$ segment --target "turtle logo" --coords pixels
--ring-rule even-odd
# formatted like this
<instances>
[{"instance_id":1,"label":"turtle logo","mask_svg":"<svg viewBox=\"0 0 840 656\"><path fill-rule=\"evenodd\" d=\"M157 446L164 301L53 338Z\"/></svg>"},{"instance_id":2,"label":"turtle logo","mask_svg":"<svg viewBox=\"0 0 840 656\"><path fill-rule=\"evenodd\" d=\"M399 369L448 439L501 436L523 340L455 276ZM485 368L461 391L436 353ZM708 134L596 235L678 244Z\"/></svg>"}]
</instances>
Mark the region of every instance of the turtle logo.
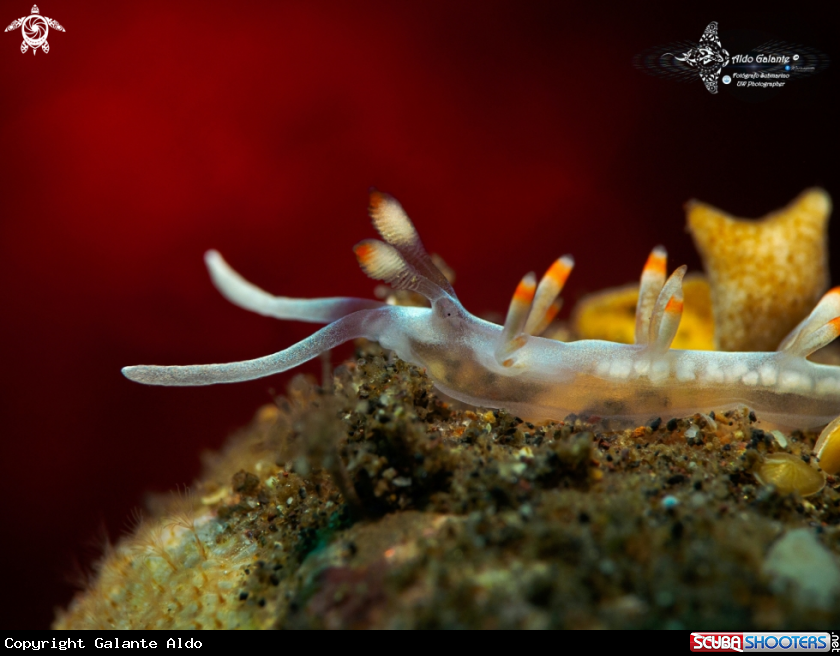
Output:
<instances>
[{"instance_id":1,"label":"turtle logo","mask_svg":"<svg viewBox=\"0 0 840 656\"><path fill-rule=\"evenodd\" d=\"M49 45L47 41L47 37L50 27L59 31L65 32L65 28L53 19L41 15L37 5L33 5L30 15L18 19L12 22L5 30L5 33L20 27L23 35L23 41L21 45L21 52L25 54L30 47L34 56L39 46L45 54L49 52Z\"/></svg>"},{"instance_id":2,"label":"turtle logo","mask_svg":"<svg viewBox=\"0 0 840 656\"><path fill-rule=\"evenodd\" d=\"M677 61L682 62L697 70L708 91L713 94L718 93L718 81L722 68L729 64L729 54L722 46L718 34L718 23L713 21L706 27L698 44L679 56L668 53Z\"/></svg>"}]
</instances>

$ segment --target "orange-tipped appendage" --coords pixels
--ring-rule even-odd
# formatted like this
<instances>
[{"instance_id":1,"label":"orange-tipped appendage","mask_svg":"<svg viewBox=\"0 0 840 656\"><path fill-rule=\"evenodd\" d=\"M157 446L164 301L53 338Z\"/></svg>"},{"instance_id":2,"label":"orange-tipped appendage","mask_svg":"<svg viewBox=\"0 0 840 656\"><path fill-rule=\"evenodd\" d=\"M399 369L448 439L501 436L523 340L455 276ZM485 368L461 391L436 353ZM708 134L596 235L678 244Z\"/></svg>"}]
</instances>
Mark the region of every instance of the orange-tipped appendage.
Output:
<instances>
[{"instance_id":1,"label":"orange-tipped appendage","mask_svg":"<svg viewBox=\"0 0 840 656\"><path fill-rule=\"evenodd\" d=\"M565 256L555 261L548 270L545 275L546 278L550 278L560 289L562 289L572 270L574 262L569 256Z\"/></svg>"},{"instance_id":2,"label":"orange-tipped appendage","mask_svg":"<svg viewBox=\"0 0 840 656\"><path fill-rule=\"evenodd\" d=\"M365 267L370 264L371 260L376 250L372 244L365 242L361 242L354 247L354 253L361 266Z\"/></svg>"},{"instance_id":3,"label":"orange-tipped appendage","mask_svg":"<svg viewBox=\"0 0 840 656\"><path fill-rule=\"evenodd\" d=\"M643 270L643 274L657 274L663 276L666 274L667 256L663 248L656 246L649 256Z\"/></svg>"},{"instance_id":4,"label":"orange-tipped appendage","mask_svg":"<svg viewBox=\"0 0 840 656\"><path fill-rule=\"evenodd\" d=\"M513 296L513 300L518 303L529 304L533 301L536 288L536 284L533 274L528 274L521 280L516 289Z\"/></svg>"},{"instance_id":5,"label":"orange-tipped appendage","mask_svg":"<svg viewBox=\"0 0 840 656\"><path fill-rule=\"evenodd\" d=\"M517 286L510 304L500 340L495 353L497 361L505 366L513 365L513 360L508 364L504 364L511 353L519 348L525 343L525 339L520 336L527 319L535 293L536 281L533 272L526 274Z\"/></svg>"},{"instance_id":6,"label":"orange-tipped appendage","mask_svg":"<svg viewBox=\"0 0 840 656\"><path fill-rule=\"evenodd\" d=\"M385 201L384 195L377 190L371 190L369 197L369 206L371 212L375 212L379 210L382 205Z\"/></svg>"}]
</instances>

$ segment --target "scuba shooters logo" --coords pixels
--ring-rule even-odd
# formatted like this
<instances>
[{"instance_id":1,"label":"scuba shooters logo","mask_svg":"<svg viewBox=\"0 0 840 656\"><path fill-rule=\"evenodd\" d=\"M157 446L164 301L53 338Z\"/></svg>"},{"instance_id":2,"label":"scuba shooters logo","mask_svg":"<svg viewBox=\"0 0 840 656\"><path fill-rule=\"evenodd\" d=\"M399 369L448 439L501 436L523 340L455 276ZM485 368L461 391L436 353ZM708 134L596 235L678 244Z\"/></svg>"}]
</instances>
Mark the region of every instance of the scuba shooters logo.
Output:
<instances>
[{"instance_id":1,"label":"scuba shooters logo","mask_svg":"<svg viewBox=\"0 0 840 656\"><path fill-rule=\"evenodd\" d=\"M837 634L822 632L727 633L713 632L691 632L690 637L690 651L695 652L782 652L786 653L821 652L837 651Z\"/></svg>"},{"instance_id":2,"label":"scuba shooters logo","mask_svg":"<svg viewBox=\"0 0 840 656\"><path fill-rule=\"evenodd\" d=\"M733 89L750 89L766 89L783 87L790 81L814 75L828 67L829 59L825 54L812 47L771 39L754 46L748 42L748 38L755 39L755 32L734 32L726 39L748 47L737 54L731 54L722 44L717 20L708 24L697 42L688 40L678 41L651 48L633 58L633 66L646 73L675 81L695 83L700 80L710 94L719 94L719 81Z\"/></svg>"}]
</instances>

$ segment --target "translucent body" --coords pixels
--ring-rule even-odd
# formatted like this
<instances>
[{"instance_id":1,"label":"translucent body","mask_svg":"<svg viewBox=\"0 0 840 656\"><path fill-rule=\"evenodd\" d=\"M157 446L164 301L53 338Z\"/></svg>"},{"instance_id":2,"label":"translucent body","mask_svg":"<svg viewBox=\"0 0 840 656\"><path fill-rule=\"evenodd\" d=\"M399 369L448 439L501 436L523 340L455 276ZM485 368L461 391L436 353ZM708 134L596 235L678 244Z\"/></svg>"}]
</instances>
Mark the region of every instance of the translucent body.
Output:
<instances>
[{"instance_id":1,"label":"translucent body","mask_svg":"<svg viewBox=\"0 0 840 656\"><path fill-rule=\"evenodd\" d=\"M782 426L809 428L824 425L840 413L840 370L835 367L815 364L802 357L795 357L783 352L738 353L674 350L657 353L648 347L590 340L567 343L531 336L517 354L516 363L508 368L500 365L492 355L502 327L477 319L464 312L445 317L431 311L406 313L383 322L380 343L396 352L398 356L423 368L442 392L456 399L478 406L505 408L521 416L536 419L563 419L570 414L641 421L747 406L757 411L763 419Z\"/></svg>"},{"instance_id":2,"label":"translucent body","mask_svg":"<svg viewBox=\"0 0 840 656\"><path fill-rule=\"evenodd\" d=\"M669 349L682 315L684 266L665 277L665 250L659 246L652 251L642 275L635 345L598 341L563 343L528 334L547 322L559 306L555 299L574 261L566 255L551 267L537 288L533 273L525 276L514 295L504 327L475 318L460 304L449 282L426 253L413 226L396 200L374 191L371 197L371 217L385 241L365 240L354 248L361 267L372 277L427 296L432 308L395 307L371 300L338 297L308 300L273 296L243 279L213 250L205 257L213 282L226 298L243 308L274 318L330 324L292 347L266 357L234 363L190 366L135 366L122 369L131 380L154 385L205 385L254 379L291 369L346 341L361 337L376 341L403 359L425 369L437 388L452 398L478 406L507 409L525 418L562 420L571 413L632 421L683 416L746 405L760 413L761 418L781 426L808 428L823 426L840 413L840 368L814 364L806 358L840 334L840 288L832 289L782 343L778 351L738 353Z\"/></svg>"},{"instance_id":3,"label":"translucent body","mask_svg":"<svg viewBox=\"0 0 840 656\"><path fill-rule=\"evenodd\" d=\"M493 355L503 328L470 315L458 302L448 298L433 309L390 307L354 311L290 348L265 358L230 364L182 367L130 366L123 371L131 379L150 384L175 385L201 385L253 379L290 369L345 341L362 336L394 351L398 357L425 369L437 388L449 396L472 405L506 409L526 418L563 420L569 413L639 421L720 410L745 405L759 412L762 418L783 426L806 428L824 425L840 413L840 370L782 352L737 353L673 350L659 352L650 347L589 340L566 343L529 335L512 366L502 366Z\"/></svg>"}]
</instances>

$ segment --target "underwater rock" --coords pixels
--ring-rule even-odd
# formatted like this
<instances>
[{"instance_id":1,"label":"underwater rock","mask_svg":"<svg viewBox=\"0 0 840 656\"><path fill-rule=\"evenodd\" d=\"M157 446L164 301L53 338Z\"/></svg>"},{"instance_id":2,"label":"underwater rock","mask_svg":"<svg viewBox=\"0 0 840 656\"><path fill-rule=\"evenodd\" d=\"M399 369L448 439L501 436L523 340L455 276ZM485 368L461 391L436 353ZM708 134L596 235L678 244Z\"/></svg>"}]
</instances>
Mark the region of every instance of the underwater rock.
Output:
<instances>
[{"instance_id":1,"label":"underwater rock","mask_svg":"<svg viewBox=\"0 0 840 656\"><path fill-rule=\"evenodd\" d=\"M779 593L790 592L799 605L828 609L834 605L840 595L840 568L835 557L818 540L811 529L802 528L789 531L772 546L763 565L763 572L772 579L772 586Z\"/></svg>"},{"instance_id":2,"label":"underwater rock","mask_svg":"<svg viewBox=\"0 0 840 656\"><path fill-rule=\"evenodd\" d=\"M831 199L823 189L815 188L805 191L785 208L757 220L738 219L700 201L689 201L686 206L688 229L702 258L710 284L714 318L716 349L728 351L774 351L782 340L812 309L828 286L827 224L831 208Z\"/></svg>"},{"instance_id":3,"label":"underwater rock","mask_svg":"<svg viewBox=\"0 0 840 656\"><path fill-rule=\"evenodd\" d=\"M467 409L441 401L425 373L369 343L358 343L355 360L341 366L323 388L302 375L292 380L285 396L259 411L251 426L231 438L221 452L208 454L194 494L158 498L137 530L106 549L85 587L55 621L55 628L641 628L690 627L725 630L819 629L840 624L840 606L815 612L769 580L764 558L781 532L821 526L824 556L840 552L840 481L831 476L821 492L806 499L758 484L751 471L768 455L782 452L801 458L811 452L816 435L786 434L783 451L777 437L754 428L755 415L746 410L651 421L630 430L569 415L563 422L532 424L501 410Z\"/></svg>"}]
</instances>

